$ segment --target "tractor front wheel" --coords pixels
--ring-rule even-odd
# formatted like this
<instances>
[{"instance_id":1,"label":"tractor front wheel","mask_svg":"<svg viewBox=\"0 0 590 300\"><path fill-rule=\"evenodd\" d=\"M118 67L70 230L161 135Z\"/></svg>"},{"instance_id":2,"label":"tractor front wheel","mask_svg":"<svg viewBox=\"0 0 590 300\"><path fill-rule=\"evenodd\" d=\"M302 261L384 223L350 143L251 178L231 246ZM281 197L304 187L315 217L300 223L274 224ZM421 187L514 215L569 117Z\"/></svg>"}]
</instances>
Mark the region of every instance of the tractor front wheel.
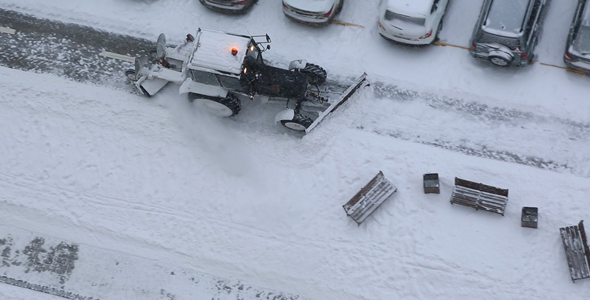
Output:
<instances>
[{"instance_id":1,"label":"tractor front wheel","mask_svg":"<svg viewBox=\"0 0 590 300\"><path fill-rule=\"evenodd\" d=\"M312 119L306 116L300 114L296 114L292 120L282 120L280 121L283 126L289 129L297 131L304 131L313 123Z\"/></svg>"}]
</instances>

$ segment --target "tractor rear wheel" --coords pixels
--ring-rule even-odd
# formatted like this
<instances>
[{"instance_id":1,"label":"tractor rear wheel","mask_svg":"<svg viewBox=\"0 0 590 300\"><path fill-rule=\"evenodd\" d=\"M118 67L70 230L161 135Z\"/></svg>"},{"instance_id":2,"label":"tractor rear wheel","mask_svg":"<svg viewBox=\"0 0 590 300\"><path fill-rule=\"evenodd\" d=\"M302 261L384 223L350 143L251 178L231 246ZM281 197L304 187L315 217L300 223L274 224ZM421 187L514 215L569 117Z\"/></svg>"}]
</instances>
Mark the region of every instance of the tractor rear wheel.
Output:
<instances>
[{"instance_id":1,"label":"tractor rear wheel","mask_svg":"<svg viewBox=\"0 0 590 300\"><path fill-rule=\"evenodd\" d=\"M319 85L325 83L327 78L327 72L321 67L315 64L307 63L305 67L299 71L309 76L309 83L315 85Z\"/></svg>"},{"instance_id":2,"label":"tractor rear wheel","mask_svg":"<svg viewBox=\"0 0 590 300\"><path fill-rule=\"evenodd\" d=\"M189 93L188 96L190 101L195 103L200 106L205 108L208 111L217 116L228 117L235 116L240 112L241 108L241 101L232 94L228 94L226 98L215 97L193 93Z\"/></svg>"}]
</instances>

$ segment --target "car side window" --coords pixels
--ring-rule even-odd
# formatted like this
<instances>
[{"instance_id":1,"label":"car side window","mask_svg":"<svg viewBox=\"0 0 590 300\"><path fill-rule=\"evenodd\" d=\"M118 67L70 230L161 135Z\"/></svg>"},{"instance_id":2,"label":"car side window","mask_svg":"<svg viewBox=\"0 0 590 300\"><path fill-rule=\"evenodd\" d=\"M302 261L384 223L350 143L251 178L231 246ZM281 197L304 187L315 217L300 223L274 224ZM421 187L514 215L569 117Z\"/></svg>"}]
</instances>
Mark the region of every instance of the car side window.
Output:
<instances>
[{"instance_id":1,"label":"car side window","mask_svg":"<svg viewBox=\"0 0 590 300\"><path fill-rule=\"evenodd\" d=\"M435 12L436 11L438 7L437 5L439 1L440 0L434 0L433 3L433 5L431 9L431 14Z\"/></svg>"},{"instance_id":2,"label":"car side window","mask_svg":"<svg viewBox=\"0 0 590 300\"><path fill-rule=\"evenodd\" d=\"M198 70L192 70L191 74L194 81L208 85L218 86L220 85L215 75L211 73Z\"/></svg>"}]
</instances>

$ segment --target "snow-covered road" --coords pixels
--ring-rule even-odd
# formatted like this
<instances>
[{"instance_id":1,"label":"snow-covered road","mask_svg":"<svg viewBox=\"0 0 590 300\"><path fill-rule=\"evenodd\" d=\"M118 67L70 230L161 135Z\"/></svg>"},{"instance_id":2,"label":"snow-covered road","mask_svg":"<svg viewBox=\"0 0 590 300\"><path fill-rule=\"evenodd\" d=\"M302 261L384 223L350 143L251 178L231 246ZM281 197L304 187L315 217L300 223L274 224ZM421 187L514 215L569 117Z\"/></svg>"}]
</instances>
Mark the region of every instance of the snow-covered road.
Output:
<instances>
[{"instance_id":1,"label":"snow-covered road","mask_svg":"<svg viewBox=\"0 0 590 300\"><path fill-rule=\"evenodd\" d=\"M279 105L246 102L239 116L229 119L210 118L179 96L173 86L149 100L129 92L113 64L120 62L104 60L102 77L89 76L86 83L73 82L59 67L40 69L46 75L0 67L0 225L58 242L65 241L121 256L138 257L131 271L145 267L147 274L155 274L156 266L173 266L235 282L315 299L585 299L590 282L571 283L558 229L584 219L590 206L589 110L587 78L536 64L521 70L500 70L474 62L463 50L446 47L412 49L388 43L376 36L374 11L378 1L371 0L361 5L348 1L340 17L366 27L309 28L282 19L280 1L260 2L250 14L234 18L205 11L197 1L133 1L107 0L103 2L60 0L50 4L41 0L3 0L0 6L142 38L153 38L162 30L173 40L203 24L226 30L244 25L253 32L270 31L274 43L268 57L277 64L304 57L327 67L332 80L344 83L366 70L373 85L362 91L312 133L300 138L272 124ZM132 272L119 276L116 289L103 284L115 269L100 269L93 281L89 270L73 269L71 277L85 282L67 287L71 291L97 298L185 299L195 295L187 284L170 284L162 294L154 284L159 274L145 280ZM455 176L511 190L505 217L448 204ZM399 190L361 227L345 216L341 206L381 169ZM480 1L453 0L442 35L444 42L466 44ZM547 30L539 46L539 60L559 64L560 32L567 28L567 12L575 1L568 1L562 6L551 5L548 20L557 30ZM521 206L537 206L540 210L540 224L537 230L519 227ZM441 195L423 195L421 174L437 171L441 177ZM14 271L11 276L59 287L59 278ZM64 50L49 42L52 34L40 35L37 47L50 57ZM81 54L72 65L94 63L100 49L92 49L92 55ZM7 47L10 37L2 35L0 47Z\"/></svg>"}]
</instances>

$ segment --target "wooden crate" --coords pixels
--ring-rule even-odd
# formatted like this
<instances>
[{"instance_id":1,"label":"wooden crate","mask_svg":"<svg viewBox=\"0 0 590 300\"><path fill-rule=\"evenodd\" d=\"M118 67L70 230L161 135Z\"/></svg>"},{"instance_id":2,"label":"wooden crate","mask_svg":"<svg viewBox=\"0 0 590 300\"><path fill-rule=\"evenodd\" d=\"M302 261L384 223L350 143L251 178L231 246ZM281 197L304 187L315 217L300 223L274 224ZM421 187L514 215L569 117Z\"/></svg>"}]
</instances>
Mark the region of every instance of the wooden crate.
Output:
<instances>
[{"instance_id":1,"label":"wooden crate","mask_svg":"<svg viewBox=\"0 0 590 300\"><path fill-rule=\"evenodd\" d=\"M431 193L440 194L440 185L438 173L428 173L423 175L423 183L424 193L426 194Z\"/></svg>"},{"instance_id":2,"label":"wooden crate","mask_svg":"<svg viewBox=\"0 0 590 300\"><path fill-rule=\"evenodd\" d=\"M536 228L538 228L538 208L536 207L524 207L522 208L521 221L521 227Z\"/></svg>"}]
</instances>

